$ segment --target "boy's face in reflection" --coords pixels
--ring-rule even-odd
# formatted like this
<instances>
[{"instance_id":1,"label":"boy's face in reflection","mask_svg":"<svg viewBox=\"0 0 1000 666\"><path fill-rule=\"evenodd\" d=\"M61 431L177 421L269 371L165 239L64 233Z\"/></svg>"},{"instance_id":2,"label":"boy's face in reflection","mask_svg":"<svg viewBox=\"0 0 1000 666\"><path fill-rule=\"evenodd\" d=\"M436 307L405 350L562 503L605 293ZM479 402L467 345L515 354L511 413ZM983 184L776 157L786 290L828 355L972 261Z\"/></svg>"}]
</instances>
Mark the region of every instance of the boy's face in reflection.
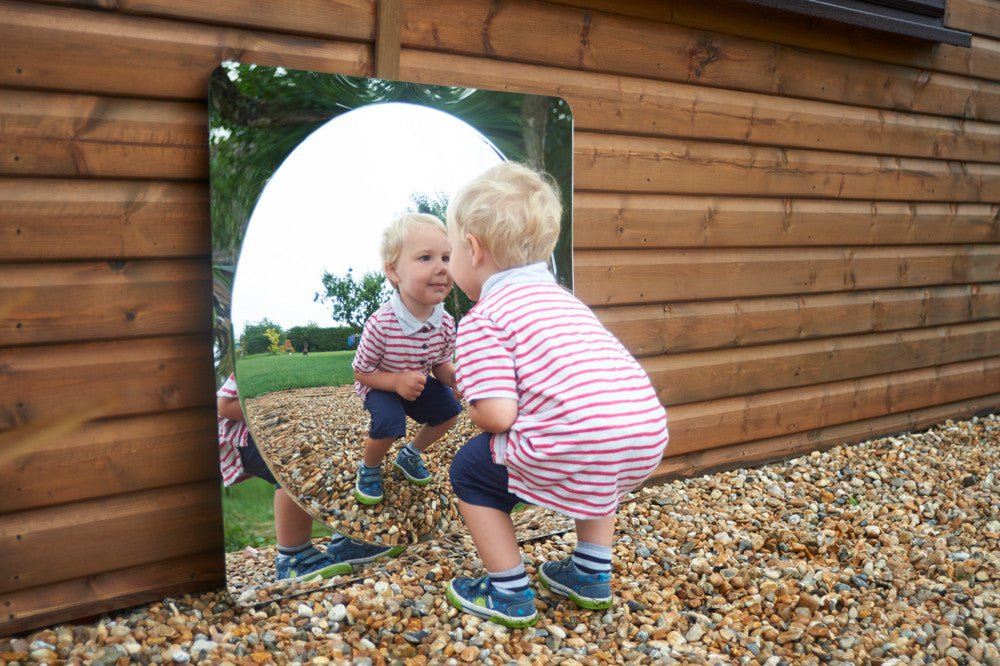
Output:
<instances>
[{"instance_id":1,"label":"boy's face in reflection","mask_svg":"<svg viewBox=\"0 0 1000 666\"><path fill-rule=\"evenodd\" d=\"M442 302L450 292L453 284L449 268L451 248L447 235L441 230L431 226L422 226L414 229L407 235L397 260L393 263L385 266L386 276L397 285L403 303L412 314L419 319L425 319L432 313L435 306Z\"/></svg>"}]
</instances>

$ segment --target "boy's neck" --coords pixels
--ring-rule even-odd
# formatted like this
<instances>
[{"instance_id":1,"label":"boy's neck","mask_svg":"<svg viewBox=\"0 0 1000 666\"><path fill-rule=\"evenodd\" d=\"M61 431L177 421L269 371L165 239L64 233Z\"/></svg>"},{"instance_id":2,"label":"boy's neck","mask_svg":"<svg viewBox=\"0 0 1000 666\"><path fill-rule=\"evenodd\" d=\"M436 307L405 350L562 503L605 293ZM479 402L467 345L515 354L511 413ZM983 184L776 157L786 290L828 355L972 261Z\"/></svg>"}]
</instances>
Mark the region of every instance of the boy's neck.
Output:
<instances>
[{"instance_id":1,"label":"boy's neck","mask_svg":"<svg viewBox=\"0 0 1000 666\"><path fill-rule=\"evenodd\" d=\"M401 302L408 312L416 319L424 323L434 313L435 305L426 305L418 303L412 303L401 293L397 292Z\"/></svg>"}]
</instances>

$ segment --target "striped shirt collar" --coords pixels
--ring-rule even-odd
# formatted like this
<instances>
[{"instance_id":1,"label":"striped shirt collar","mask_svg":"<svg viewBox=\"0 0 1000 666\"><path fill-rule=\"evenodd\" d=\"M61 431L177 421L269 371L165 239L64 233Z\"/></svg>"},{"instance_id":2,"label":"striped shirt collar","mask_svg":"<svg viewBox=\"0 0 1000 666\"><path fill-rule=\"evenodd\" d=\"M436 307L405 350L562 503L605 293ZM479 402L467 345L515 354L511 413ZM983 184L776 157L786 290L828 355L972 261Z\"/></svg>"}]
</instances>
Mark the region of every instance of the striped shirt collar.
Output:
<instances>
[{"instance_id":1,"label":"striped shirt collar","mask_svg":"<svg viewBox=\"0 0 1000 666\"><path fill-rule=\"evenodd\" d=\"M555 283L555 278L548 270L544 261L532 264L511 268L494 274L485 281L481 289L480 300L484 298L490 291L503 286L525 283Z\"/></svg>"},{"instance_id":2,"label":"striped shirt collar","mask_svg":"<svg viewBox=\"0 0 1000 666\"><path fill-rule=\"evenodd\" d=\"M444 312L444 308L443 304L436 305L431 315L424 321L420 321L410 312L402 301L398 292L394 291L390 299L390 304L393 312L404 334L410 336L426 328L430 330L440 327Z\"/></svg>"}]
</instances>

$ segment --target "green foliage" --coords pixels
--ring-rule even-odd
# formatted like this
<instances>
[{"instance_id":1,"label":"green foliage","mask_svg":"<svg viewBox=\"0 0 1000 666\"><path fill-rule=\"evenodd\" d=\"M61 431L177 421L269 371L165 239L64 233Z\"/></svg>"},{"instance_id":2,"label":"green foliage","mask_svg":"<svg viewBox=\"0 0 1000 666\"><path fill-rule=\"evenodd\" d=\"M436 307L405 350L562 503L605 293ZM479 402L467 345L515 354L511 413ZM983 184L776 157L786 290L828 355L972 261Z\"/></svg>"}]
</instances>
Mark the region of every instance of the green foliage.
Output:
<instances>
[{"instance_id":1,"label":"green foliage","mask_svg":"<svg viewBox=\"0 0 1000 666\"><path fill-rule=\"evenodd\" d=\"M267 340L267 351L272 354L277 354L281 347L279 343L281 337L281 333L273 328L269 328L264 331L263 335Z\"/></svg>"},{"instance_id":2,"label":"green foliage","mask_svg":"<svg viewBox=\"0 0 1000 666\"><path fill-rule=\"evenodd\" d=\"M279 335L283 333L281 326L266 318L256 323L245 323L243 332L240 336L240 353L245 356L269 352L268 346L269 342L265 332L270 329L277 331Z\"/></svg>"},{"instance_id":3,"label":"green foliage","mask_svg":"<svg viewBox=\"0 0 1000 666\"><path fill-rule=\"evenodd\" d=\"M239 359L236 365L236 375L241 396L245 399L280 390L345 385L355 383L352 365L354 351L341 351L339 352L318 352L307 355L297 354L282 354L272 355L266 353Z\"/></svg>"},{"instance_id":4,"label":"green foliage","mask_svg":"<svg viewBox=\"0 0 1000 666\"><path fill-rule=\"evenodd\" d=\"M287 331L287 335L296 350L301 352L307 343L310 352L337 351L345 351L349 349L348 342L348 336L358 333L359 329L350 326L338 327L321 327L313 321L306 325L292 327Z\"/></svg>"},{"instance_id":5,"label":"green foliage","mask_svg":"<svg viewBox=\"0 0 1000 666\"><path fill-rule=\"evenodd\" d=\"M353 269L349 268L342 278L325 271L322 277L323 292L314 294L314 301L325 303L330 306L333 321L345 323L356 329L362 328L367 318L379 308L391 295L391 290L384 276L377 272L365 272L359 281L355 279Z\"/></svg>"}]
</instances>

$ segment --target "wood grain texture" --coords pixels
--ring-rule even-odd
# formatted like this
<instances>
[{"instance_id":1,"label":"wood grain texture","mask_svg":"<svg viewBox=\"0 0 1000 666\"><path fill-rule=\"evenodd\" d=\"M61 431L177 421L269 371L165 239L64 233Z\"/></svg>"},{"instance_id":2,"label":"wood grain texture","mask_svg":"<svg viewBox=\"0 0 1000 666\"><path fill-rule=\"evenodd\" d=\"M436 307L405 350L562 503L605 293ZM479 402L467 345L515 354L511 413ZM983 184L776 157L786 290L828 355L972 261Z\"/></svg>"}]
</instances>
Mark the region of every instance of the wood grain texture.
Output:
<instances>
[{"instance_id":1,"label":"wood grain texture","mask_svg":"<svg viewBox=\"0 0 1000 666\"><path fill-rule=\"evenodd\" d=\"M664 139L615 136L578 132L574 136L574 186L582 190L628 192L733 195L802 198L806 197L909 201L992 202L1000 201L1000 165L875 156Z\"/></svg>"},{"instance_id":2,"label":"wood grain texture","mask_svg":"<svg viewBox=\"0 0 1000 666\"><path fill-rule=\"evenodd\" d=\"M995 0L948 0L945 6L945 25L949 27L995 38L1000 38L1000 7Z\"/></svg>"},{"instance_id":3,"label":"wood grain texture","mask_svg":"<svg viewBox=\"0 0 1000 666\"><path fill-rule=\"evenodd\" d=\"M375 11L377 0L295 0L291 2L260 2L256 0L218 0L208 3L197 0L41 0L46 3L89 9L95 8L127 14L177 19L192 23L206 23L237 27L258 29L289 34L300 34L326 38L370 41L374 40Z\"/></svg>"},{"instance_id":4,"label":"wood grain texture","mask_svg":"<svg viewBox=\"0 0 1000 666\"><path fill-rule=\"evenodd\" d=\"M690 83L708 86L929 114L984 120L1000 120L1000 86L995 82L904 66L875 62L668 24L541 3L441 0L432 6L417 2L404 7L403 47L445 51L560 67Z\"/></svg>"},{"instance_id":5,"label":"wood grain texture","mask_svg":"<svg viewBox=\"0 0 1000 666\"><path fill-rule=\"evenodd\" d=\"M991 395L950 404L933 406L923 409L798 433L675 456L668 455L649 479L646 485L653 485L672 479L697 476L713 472L740 467L750 467L778 460L785 459L836 446L853 444L877 437L903 432L921 430L949 419L967 418L977 414L995 410L1000 404L1000 392Z\"/></svg>"},{"instance_id":6,"label":"wood grain texture","mask_svg":"<svg viewBox=\"0 0 1000 666\"><path fill-rule=\"evenodd\" d=\"M217 479L204 481L7 514L0 527L0 594L93 575L124 568L182 557L204 552L206 543L221 545L220 485ZM129 540L120 539L123 531L130 535ZM106 547L113 541L115 548Z\"/></svg>"},{"instance_id":7,"label":"wood grain texture","mask_svg":"<svg viewBox=\"0 0 1000 666\"><path fill-rule=\"evenodd\" d=\"M0 264L0 301L12 302L18 298L17 313L9 325L0 328L0 347L69 341L76 342L98 339L122 339L155 335L186 334L209 331L211 327L211 267L207 260L138 260L91 263L63 263L52 265L24 264Z\"/></svg>"},{"instance_id":8,"label":"wood grain texture","mask_svg":"<svg viewBox=\"0 0 1000 666\"><path fill-rule=\"evenodd\" d=\"M796 388L680 405L670 408L670 455L677 455L820 428L971 399L1000 392L1000 356L961 363L886 374L802 388Z\"/></svg>"},{"instance_id":9,"label":"wood grain texture","mask_svg":"<svg viewBox=\"0 0 1000 666\"><path fill-rule=\"evenodd\" d=\"M375 76L394 80L399 79L402 11L402 0L378 0L376 14L375 61Z\"/></svg>"},{"instance_id":10,"label":"wood grain texture","mask_svg":"<svg viewBox=\"0 0 1000 666\"><path fill-rule=\"evenodd\" d=\"M696 3L679 0L665 0L653 3L645 0L554 0L558 4L617 14L696 29L735 35L755 40L869 60L956 74L997 80L998 62L990 50L984 53L974 39L972 48L904 39L895 39L882 33L759 6L722 0L702 0ZM956 4L955 0L948 0L946 8L950 14ZM948 25L952 28L974 32L979 30ZM959 7L976 3L958 2ZM957 12L968 12L965 7Z\"/></svg>"},{"instance_id":11,"label":"wood grain texture","mask_svg":"<svg viewBox=\"0 0 1000 666\"><path fill-rule=\"evenodd\" d=\"M114 407L99 416L107 417L154 413L214 404L214 384L209 333L199 335L170 336L105 342L87 342L47 346L0 349L0 429L12 428L38 419L55 417L72 410L112 402Z\"/></svg>"},{"instance_id":12,"label":"wood grain texture","mask_svg":"<svg viewBox=\"0 0 1000 666\"><path fill-rule=\"evenodd\" d=\"M561 96L571 105L576 130L731 141L739 143L832 150L880 155L910 156L951 160L993 162L1000 160L1000 130L996 124L874 109L664 81L565 69L405 48L402 54L401 73L406 80L445 85L457 85Z\"/></svg>"},{"instance_id":13,"label":"wood grain texture","mask_svg":"<svg viewBox=\"0 0 1000 666\"><path fill-rule=\"evenodd\" d=\"M659 250L578 251L574 255L574 291L589 306L659 303L725 298L750 297L880 289L926 287L1000 281L1000 245L985 245L869 247L855 248L775 248Z\"/></svg>"},{"instance_id":14,"label":"wood grain texture","mask_svg":"<svg viewBox=\"0 0 1000 666\"><path fill-rule=\"evenodd\" d=\"M596 314L635 356L640 357L714 349L743 347L784 342L929 327L1000 318L1000 283L925 288L827 293L821 294L602 308Z\"/></svg>"},{"instance_id":15,"label":"wood grain texture","mask_svg":"<svg viewBox=\"0 0 1000 666\"><path fill-rule=\"evenodd\" d=\"M759 346L729 350L718 350L645 358L641 360L663 403L668 406L873 376L972 360L990 356L1000 349L1000 319L944 327L920 329Z\"/></svg>"},{"instance_id":16,"label":"wood grain texture","mask_svg":"<svg viewBox=\"0 0 1000 666\"><path fill-rule=\"evenodd\" d=\"M90 181L71 179L22 179L0 178L0 261L14 261L92 259L120 260L149 257L209 257L209 197L207 183L185 183L122 181Z\"/></svg>"},{"instance_id":17,"label":"wood grain texture","mask_svg":"<svg viewBox=\"0 0 1000 666\"><path fill-rule=\"evenodd\" d=\"M0 136L0 176L112 177L158 179L205 179L208 175L207 109L202 104L43 93L24 91L0 90L0 124L5 130Z\"/></svg>"},{"instance_id":18,"label":"wood grain texture","mask_svg":"<svg viewBox=\"0 0 1000 666\"><path fill-rule=\"evenodd\" d=\"M206 538L204 551L183 557L155 562L31 588L0 593L0 605L4 609L0 621L0 635L17 634L33 628L61 623L182 594L218 588L225 584L225 566L222 548L211 538Z\"/></svg>"},{"instance_id":19,"label":"wood grain texture","mask_svg":"<svg viewBox=\"0 0 1000 666\"><path fill-rule=\"evenodd\" d=\"M3 1L0 6L0 86L161 98L205 100L209 75L221 61L232 60L362 76L371 74L371 45L209 26L172 20L112 14L105 12Z\"/></svg>"},{"instance_id":20,"label":"wood grain texture","mask_svg":"<svg viewBox=\"0 0 1000 666\"><path fill-rule=\"evenodd\" d=\"M754 198L577 192L574 197L574 245L579 249L735 247L855 246L928 244L1000 243L1000 206L995 203L955 203Z\"/></svg>"},{"instance_id":21,"label":"wood grain texture","mask_svg":"<svg viewBox=\"0 0 1000 666\"><path fill-rule=\"evenodd\" d=\"M0 467L0 484L5 490L0 496L0 514L100 498L107 495L112 488L116 494L209 480L218 480L218 445L215 433L216 415L214 406L90 422L78 430L51 442L6 466Z\"/></svg>"}]
</instances>

